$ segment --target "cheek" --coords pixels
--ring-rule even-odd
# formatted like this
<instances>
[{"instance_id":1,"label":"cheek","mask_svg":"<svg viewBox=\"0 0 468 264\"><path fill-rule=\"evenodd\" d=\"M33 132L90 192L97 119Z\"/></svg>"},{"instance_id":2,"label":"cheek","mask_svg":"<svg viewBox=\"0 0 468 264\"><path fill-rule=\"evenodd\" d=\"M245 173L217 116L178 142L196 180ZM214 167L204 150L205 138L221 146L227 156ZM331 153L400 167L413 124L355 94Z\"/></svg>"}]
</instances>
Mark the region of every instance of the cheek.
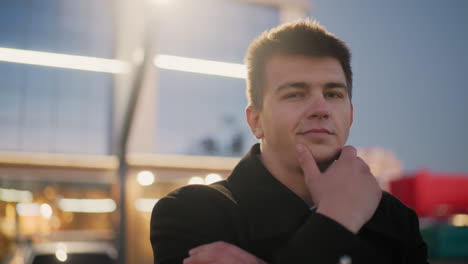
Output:
<instances>
[{"instance_id":1,"label":"cheek","mask_svg":"<svg viewBox=\"0 0 468 264\"><path fill-rule=\"evenodd\" d=\"M344 112L339 118L341 119L337 120L337 124L339 125L340 135L340 137L342 141L346 141L348 136L349 132L352 122L352 117L349 111L344 111Z\"/></svg>"},{"instance_id":2,"label":"cheek","mask_svg":"<svg viewBox=\"0 0 468 264\"><path fill-rule=\"evenodd\" d=\"M276 115L273 117L272 121L275 123L279 130L284 131L288 131L294 134L301 125L305 119L305 116L300 113L302 113L299 108L292 109L290 108L286 108L284 109L279 109L276 111Z\"/></svg>"},{"instance_id":3,"label":"cheek","mask_svg":"<svg viewBox=\"0 0 468 264\"><path fill-rule=\"evenodd\" d=\"M290 135L295 135L295 131L296 131L301 122L301 118L290 109L276 107L270 112L266 115L264 120L263 125L266 130L265 133L275 137L281 137L278 139L283 140L290 137Z\"/></svg>"}]
</instances>

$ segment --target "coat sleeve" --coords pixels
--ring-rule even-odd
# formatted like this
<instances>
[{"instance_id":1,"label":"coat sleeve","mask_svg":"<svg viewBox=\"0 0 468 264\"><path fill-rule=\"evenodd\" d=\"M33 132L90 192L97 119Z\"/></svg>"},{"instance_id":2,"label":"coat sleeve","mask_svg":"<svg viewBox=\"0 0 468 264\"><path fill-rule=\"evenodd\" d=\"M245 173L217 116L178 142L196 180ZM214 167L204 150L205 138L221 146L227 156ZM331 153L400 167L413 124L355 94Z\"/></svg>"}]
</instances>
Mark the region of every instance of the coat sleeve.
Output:
<instances>
[{"instance_id":1,"label":"coat sleeve","mask_svg":"<svg viewBox=\"0 0 468 264\"><path fill-rule=\"evenodd\" d=\"M327 217L317 213L311 213L306 221L296 232L281 250L276 253L274 257L274 263L316 263L327 264L350 263L379 263L378 259L371 247L370 247L357 236L348 230L342 225ZM345 259L352 260L346 263Z\"/></svg>"},{"instance_id":2,"label":"coat sleeve","mask_svg":"<svg viewBox=\"0 0 468 264\"><path fill-rule=\"evenodd\" d=\"M221 240L234 243L231 233L232 232L230 216L228 210L232 205L229 200L219 192L209 186L197 185L192 185L181 188L158 201L153 209L150 225L150 238L153 250L154 260L154 264L177 264L182 263L184 258L188 257L188 251L197 246Z\"/></svg>"}]
</instances>

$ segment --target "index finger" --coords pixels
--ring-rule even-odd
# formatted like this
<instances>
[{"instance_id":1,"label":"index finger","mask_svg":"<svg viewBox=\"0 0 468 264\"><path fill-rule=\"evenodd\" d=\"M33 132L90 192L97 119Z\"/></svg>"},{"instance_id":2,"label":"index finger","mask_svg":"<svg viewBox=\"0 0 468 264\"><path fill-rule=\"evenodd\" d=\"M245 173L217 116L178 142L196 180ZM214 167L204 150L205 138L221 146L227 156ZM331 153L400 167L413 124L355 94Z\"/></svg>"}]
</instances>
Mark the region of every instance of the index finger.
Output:
<instances>
[{"instance_id":1,"label":"index finger","mask_svg":"<svg viewBox=\"0 0 468 264\"><path fill-rule=\"evenodd\" d=\"M299 143L299 144L296 145L296 150L298 158L299 163L301 167L303 170L305 176L314 177L318 175L321 173L311 152L305 145Z\"/></svg>"}]
</instances>

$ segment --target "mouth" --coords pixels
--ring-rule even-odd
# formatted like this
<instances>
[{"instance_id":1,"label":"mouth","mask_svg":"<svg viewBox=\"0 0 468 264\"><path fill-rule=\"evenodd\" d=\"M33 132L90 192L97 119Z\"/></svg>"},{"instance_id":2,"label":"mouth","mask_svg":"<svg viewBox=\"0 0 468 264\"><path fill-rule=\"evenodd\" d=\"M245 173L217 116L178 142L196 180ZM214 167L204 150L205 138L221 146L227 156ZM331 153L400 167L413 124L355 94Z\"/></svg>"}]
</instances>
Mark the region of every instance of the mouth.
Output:
<instances>
[{"instance_id":1,"label":"mouth","mask_svg":"<svg viewBox=\"0 0 468 264\"><path fill-rule=\"evenodd\" d=\"M315 128L317 129L313 129L307 130L303 132L299 132L298 134L302 135L311 134L315 134L319 135L321 134L328 135L332 135L333 133L333 132L327 129L323 128Z\"/></svg>"}]
</instances>

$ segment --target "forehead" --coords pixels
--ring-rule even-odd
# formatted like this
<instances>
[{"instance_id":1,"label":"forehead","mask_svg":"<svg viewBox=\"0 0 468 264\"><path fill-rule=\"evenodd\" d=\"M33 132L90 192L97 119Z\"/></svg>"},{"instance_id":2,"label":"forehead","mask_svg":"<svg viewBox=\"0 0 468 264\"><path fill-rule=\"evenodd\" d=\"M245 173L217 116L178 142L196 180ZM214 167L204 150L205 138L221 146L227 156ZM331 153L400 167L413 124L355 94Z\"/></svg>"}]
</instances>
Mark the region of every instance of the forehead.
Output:
<instances>
[{"instance_id":1,"label":"forehead","mask_svg":"<svg viewBox=\"0 0 468 264\"><path fill-rule=\"evenodd\" d=\"M317 84L317 85L324 84L328 82L341 82L346 83L345 74L339 61L335 58L327 56L321 57L315 57L300 55L274 55L266 61L265 68L265 81L266 87L276 86L281 84L283 82L297 81L308 83L312 85Z\"/></svg>"}]
</instances>

